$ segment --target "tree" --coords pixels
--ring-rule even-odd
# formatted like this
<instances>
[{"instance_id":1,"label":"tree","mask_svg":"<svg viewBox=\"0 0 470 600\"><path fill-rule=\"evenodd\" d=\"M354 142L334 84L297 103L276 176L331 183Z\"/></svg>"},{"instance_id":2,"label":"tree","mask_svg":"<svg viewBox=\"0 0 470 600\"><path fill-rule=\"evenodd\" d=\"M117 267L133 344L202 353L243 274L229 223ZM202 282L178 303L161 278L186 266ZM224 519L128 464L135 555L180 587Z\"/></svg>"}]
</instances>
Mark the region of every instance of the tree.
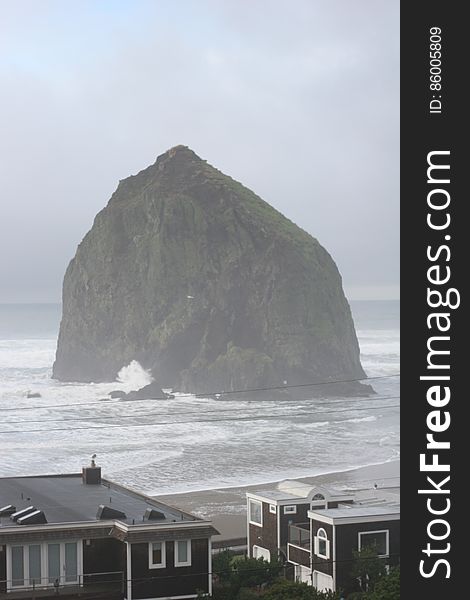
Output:
<instances>
[{"instance_id":1,"label":"tree","mask_svg":"<svg viewBox=\"0 0 470 600\"><path fill-rule=\"evenodd\" d=\"M368 596L367 600L400 600L400 571L399 567L391 568L389 574L382 577L376 582L374 589Z\"/></svg>"},{"instance_id":2,"label":"tree","mask_svg":"<svg viewBox=\"0 0 470 600\"><path fill-rule=\"evenodd\" d=\"M386 574L386 565L385 561L377 556L377 551L372 547L367 547L353 552L354 560L351 576L358 581L361 591L368 592L373 590L377 581Z\"/></svg>"},{"instance_id":3,"label":"tree","mask_svg":"<svg viewBox=\"0 0 470 600\"><path fill-rule=\"evenodd\" d=\"M305 583L284 580L274 583L262 596L262 600L338 600L339 598L338 594L331 592L321 592L310 586Z\"/></svg>"},{"instance_id":4,"label":"tree","mask_svg":"<svg viewBox=\"0 0 470 600\"><path fill-rule=\"evenodd\" d=\"M273 583L279 577L283 566L281 561L273 557L273 559L269 562L261 558L257 559L234 555L234 553L229 551L224 551L214 557L213 564L213 572L215 577L214 598L222 600L238 600L247 599L256 595L253 590L258 590L258 592L263 588Z\"/></svg>"}]
</instances>

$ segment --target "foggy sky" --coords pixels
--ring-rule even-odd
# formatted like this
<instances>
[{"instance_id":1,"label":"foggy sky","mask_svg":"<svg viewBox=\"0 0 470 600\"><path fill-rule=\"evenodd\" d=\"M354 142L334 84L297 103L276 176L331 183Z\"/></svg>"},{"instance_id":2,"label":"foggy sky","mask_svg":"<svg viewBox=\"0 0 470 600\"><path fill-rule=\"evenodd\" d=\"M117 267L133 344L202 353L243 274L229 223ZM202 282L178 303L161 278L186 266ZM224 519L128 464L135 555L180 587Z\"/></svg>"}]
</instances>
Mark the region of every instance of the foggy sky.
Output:
<instances>
[{"instance_id":1,"label":"foggy sky","mask_svg":"<svg viewBox=\"0 0 470 600\"><path fill-rule=\"evenodd\" d=\"M244 0L79 0L2 0L0 7L0 191L1 197L0 264L0 302L60 301L63 274L81 239L91 226L96 213L103 208L120 180L150 165L163 151L177 144L187 145L210 163L249 187L320 241L332 255L340 270L348 297L398 297L399 190L399 43L398 0Z\"/></svg>"}]
</instances>

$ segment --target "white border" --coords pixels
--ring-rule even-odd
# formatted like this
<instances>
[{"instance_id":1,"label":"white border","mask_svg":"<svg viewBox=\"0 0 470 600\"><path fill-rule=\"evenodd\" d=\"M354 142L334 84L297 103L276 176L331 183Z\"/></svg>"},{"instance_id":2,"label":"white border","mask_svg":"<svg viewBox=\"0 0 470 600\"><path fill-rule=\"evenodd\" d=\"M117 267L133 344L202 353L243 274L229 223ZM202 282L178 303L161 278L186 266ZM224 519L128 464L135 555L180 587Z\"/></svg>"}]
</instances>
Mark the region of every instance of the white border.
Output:
<instances>
[{"instance_id":1,"label":"white border","mask_svg":"<svg viewBox=\"0 0 470 600\"><path fill-rule=\"evenodd\" d=\"M263 504L261 501L253 499L254 498L249 498L248 501L248 518L249 524L251 524L259 527L263 527ZM257 504L260 506L260 510L261 522L255 522L251 520L251 503Z\"/></svg>"},{"instance_id":2,"label":"white border","mask_svg":"<svg viewBox=\"0 0 470 600\"><path fill-rule=\"evenodd\" d=\"M254 546L253 544L253 558L263 558L265 561L270 562L271 558L271 553L269 549L265 548L255 544ZM269 558L267 559L263 556L255 556L255 548L263 551L267 552L269 556Z\"/></svg>"},{"instance_id":3,"label":"white border","mask_svg":"<svg viewBox=\"0 0 470 600\"><path fill-rule=\"evenodd\" d=\"M182 567L191 566L192 562L191 547L191 542L190 538L185 540L174 540L174 561L175 567ZM180 542L186 542L187 552L187 561L179 561L179 553L178 548Z\"/></svg>"},{"instance_id":4,"label":"white border","mask_svg":"<svg viewBox=\"0 0 470 600\"><path fill-rule=\"evenodd\" d=\"M49 544L59 544L60 573L59 577L60 587L73 586L82 585L83 571L83 541L75 539L68 539L64 540L50 540L44 541L16 543L6 544L6 562L7 584L7 592L21 591L32 587L29 575L29 546L40 546L41 562L41 587L54 587L54 582L49 582L48 567L48 555L47 548ZM62 572L65 564L65 544L71 544L75 543L77 548L77 560L76 564L77 570L77 578L73 581L66 581L65 576ZM12 586L12 547L23 547L23 586Z\"/></svg>"},{"instance_id":5,"label":"white border","mask_svg":"<svg viewBox=\"0 0 470 600\"><path fill-rule=\"evenodd\" d=\"M295 504L292 504L288 505L284 505L283 512L284 515L291 514L297 514L297 505Z\"/></svg>"},{"instance_id":6,"label":"white border","mask_svg":"<svg viewBox=\"0 0 470 600\"><path fill-rule=\"evenodd\" d=\"M157 569L166 568L166 541L152 541L148 543L148 560L149 566L148 564L149 569ZM157 544L159 543L161 544L161 548L162 562L160 563L153 563L153 544Z\"/></svg>"},{"instance_id":7,"label":"white border","mask_svg":"<svg viewBox=\"0 0 470 600\"><path fill-rule=\"evenodd\" d=\"M373 530L369 531L364 531L358 532L358 548L359 552L362 549L361 544L361 536L363 535L374 534L385 533L386 535L386 554L376 555L380 558L384 558L389 557L389 530Z\"/></svg>"}]
</instances>

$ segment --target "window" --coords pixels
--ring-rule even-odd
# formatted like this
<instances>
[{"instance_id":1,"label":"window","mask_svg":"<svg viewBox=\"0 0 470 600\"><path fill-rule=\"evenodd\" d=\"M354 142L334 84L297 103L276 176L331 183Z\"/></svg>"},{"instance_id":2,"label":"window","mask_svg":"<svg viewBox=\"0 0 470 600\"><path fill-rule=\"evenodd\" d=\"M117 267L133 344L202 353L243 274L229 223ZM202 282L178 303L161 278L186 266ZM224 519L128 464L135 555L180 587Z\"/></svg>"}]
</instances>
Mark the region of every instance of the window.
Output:
<instances>
[{"instance_id":1,"label":"window","mask_svg":"<svg viewBox=\"0 0 470 600\"><path fill-rule=\"evenodd\" d=\"M326 500L324 495L320 493L316 493L313 497L311 503L311 507L312 509L316 508L325 507L326 503Z\"/></svg>"},{"instance_id":2,"label":"window","mask_svg":"<svg viewBox=\"0 0 470 600\"><path fill-rule=\"evenodd\" d=\"M9 589L27 587L34 585L51 586L58 580L60 585L73 584L78 582L82 569L82 563L81 542L49 542L26 545L7 546L7 576Z\"/></svg>"},{"instance_id":3,"label":"window","mask_svg":"<svg viewBox=\"0 0 470 600\"><path fill-rule=\"evenodd\" d=\"M270 513L275 514L277 513L277 509L276 505L272 504L271 505L270 503L269 508Z\"/></svg>"},{"instance_id":4,"label":"window","mask_svg":"<svg viewBox=\"0 0 470 600\"><path fill-rule=\"evenodd\" d=\"M12 573L12 587L25 586L24 577L24 546L13 546L11 549Z\"/></svg>"},{"instance_id":5,"label":"window","mask_svg":"<svg viewBox=\"0 0 470 600\"><path fill-rule=\"evenodd\" d=\"M285 506L284 507L284 514L296 514L297 510L297 509L296 505L287 505Z\"/></svg>"},{"instance_id":6,"label":"window","mask_svg":"<svg viewBox=\"0 0 470 600\"><path fill-rule=\"evenodd\" d=\"M175 542L175 566L191 566L191 540L179 540Z\"/></svg>"},{"instance_id":7,"label":"window","mask_svg":"<svg viewBox=\"0 0 470 600\"><path fill-rule=\"evenodd\" d=\"M377 556L382 557L388 556L389 552L389 530L379 530L381 531L360 532L358 535L359 538L358 543L358 549L361 550L365 548L372 548L377 554Z\"/></svg>"},{"instance_id":8,"label":"window","mask_svg":"<svg viewBox=\"0 0 470 600\"><path fill-rule=\"evenodd\" d=\"M166 557L165 544L164 540L159 542L149 542L149 569L165 568L166 564Z\"/></svg>"},{"instance_id":9,"label":"window","mask_svg":"<svg viewBox=\"0 0 470 600\"><path fill-rule=\"evenodd\" d=\"M30 584L36 584L38 585L42 583L41 578L42 578L41 557L41 544L29 545L29 576Z\"/></svg>"},{"instance_id":10,"label":"window","mask_svg":"<svg viewBox=\"0 0 470 600\"><path fill-rule=\"evenodd\" d=\"M318 557L326 559L330 559L330 543L327 537L325 529L321 528L317 530L317 534L314 538L314 552Z\"/></svg>"},{"instance_id":11,"label":"window","mask_svg":"<svg viewBox=\"0 0 470 600\"><path fill-rule=\"evenodd\" d=\"M250 499L249 502L249 522L256 525L261 526L263 525L262 518L262 502Z\"/></svg>"}]
</instances>

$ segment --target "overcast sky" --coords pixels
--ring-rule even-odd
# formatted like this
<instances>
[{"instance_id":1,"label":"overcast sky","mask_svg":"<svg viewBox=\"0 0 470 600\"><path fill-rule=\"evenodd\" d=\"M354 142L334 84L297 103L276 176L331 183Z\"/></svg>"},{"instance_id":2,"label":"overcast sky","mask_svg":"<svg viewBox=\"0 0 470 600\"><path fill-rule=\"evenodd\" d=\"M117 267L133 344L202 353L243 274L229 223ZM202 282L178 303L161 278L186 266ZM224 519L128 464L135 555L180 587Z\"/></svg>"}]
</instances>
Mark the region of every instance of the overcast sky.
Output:
<instances>
[{"instance_id":1,"label":"overcast sky","mask_svg":"<svg viewBox=\"0 0 470 600\"><path fill-rule=\"evenodd\" d=\"M190 146L198 155L249 187L315 237L330 251L341 272L349 298L398 298L399 262L399 0L72 0L0 0L0 183L1 205L0 258L0 302L60 301L62 279L67 265L97 212L105 205L120 180L154 163L156 156L178 143Z\"/></svg>"}]
</instances>

